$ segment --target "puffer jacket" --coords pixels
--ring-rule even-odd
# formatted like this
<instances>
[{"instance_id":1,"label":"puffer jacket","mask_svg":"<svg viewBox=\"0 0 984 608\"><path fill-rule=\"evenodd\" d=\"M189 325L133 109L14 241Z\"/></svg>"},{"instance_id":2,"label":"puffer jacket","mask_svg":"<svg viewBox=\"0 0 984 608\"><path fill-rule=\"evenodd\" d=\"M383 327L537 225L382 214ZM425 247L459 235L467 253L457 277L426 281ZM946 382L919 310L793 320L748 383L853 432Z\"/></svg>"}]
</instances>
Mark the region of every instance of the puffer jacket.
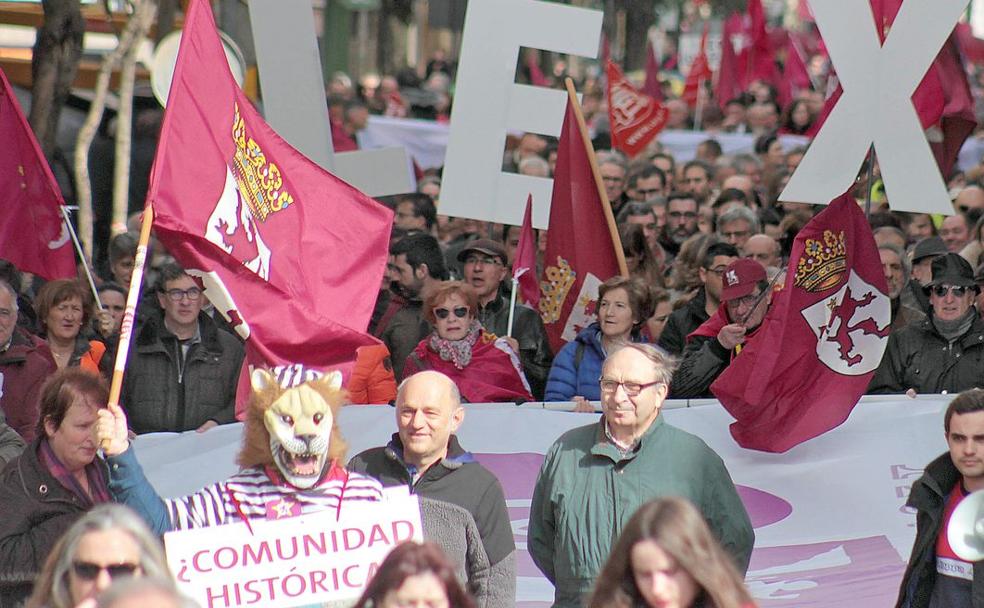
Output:
<instances>
[{"instance_id":1,"label":"puffer jacket","mask_svg":"<svg viewBox=\"0 0 984 608\"><path fill-rule=\"evenodd\" d=\"M12 336L10 346L0 354L0 406L10 426L27 441L32 441L35 437L40 405L40 389L45 379L56 371L57 367L53 357L44 341L17 328Z\"/></svg>"},{"instance_id":2,"label":"puffer jacket","mask_svg":"<svg viewBox=\"0 0 984 608\"><path fill-rule=\"evenodd\" d=\"M890 335L885 354L869 386L868 393L904 393L911 387L918 393L957 393L971 388L984 386L984 321L979 317L975 318L969 330L951 343L941 336L929 317Z\"/></svg>"},{"instance_id":3,"label":"puffer jacket","mask_svg":"<svg viewBox=\"0 0 984 608\"><path fill-rule=\"evenodd\" d=\"M599 378L606 354L601 342L601 329L596 321L580 332L574 340L564 345L554 359L548 376L544 397L545 401L569 401L575 396L581 396L592 401L600 400Z\"/></svg>"},{"instance_id":4,"label":"puffer jacket","mask_svg":"<svg viewBox=\"0 0 984 608\"><path fill-rule=\"evenodd\" d=\"M138 332L128 362L122 390L122 403L126 410L131 428L138 433L161 432L178 432L196 429L209 420L222 424L235 422L235 395L244 353L243 345L235 336L220 330L209 316L203 313L199 317L200 341L189 348L183 370L179 370L176 339L165 328L160 318L148 319Z\"/></svg>"}]
</instances>

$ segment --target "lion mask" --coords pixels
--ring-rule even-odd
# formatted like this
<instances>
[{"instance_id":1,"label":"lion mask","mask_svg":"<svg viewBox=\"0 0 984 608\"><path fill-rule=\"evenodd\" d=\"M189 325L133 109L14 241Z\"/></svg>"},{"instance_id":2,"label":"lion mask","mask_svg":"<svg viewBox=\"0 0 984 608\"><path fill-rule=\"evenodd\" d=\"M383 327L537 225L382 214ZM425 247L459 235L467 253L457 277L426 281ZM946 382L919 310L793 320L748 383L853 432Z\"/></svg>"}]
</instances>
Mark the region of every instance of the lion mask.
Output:
<instances>
[{"instance_id":1,"label":"lion mask","mask_svg":"<svg viewBox=\"0 0 984 608\"><path fill-rule=\"evenodd\" d=\"M252 393L247 410L243 443L236 462L242 467L256 467L274 464L290 484L301 489L308 489L316 485L327 471L331 462L343 460L347 447L335 422L336 416L347 395L341 388L341 374L336 371L294 387L284 388L268 370L258 368L251 373Z\"/></svg>"}]
</instances>

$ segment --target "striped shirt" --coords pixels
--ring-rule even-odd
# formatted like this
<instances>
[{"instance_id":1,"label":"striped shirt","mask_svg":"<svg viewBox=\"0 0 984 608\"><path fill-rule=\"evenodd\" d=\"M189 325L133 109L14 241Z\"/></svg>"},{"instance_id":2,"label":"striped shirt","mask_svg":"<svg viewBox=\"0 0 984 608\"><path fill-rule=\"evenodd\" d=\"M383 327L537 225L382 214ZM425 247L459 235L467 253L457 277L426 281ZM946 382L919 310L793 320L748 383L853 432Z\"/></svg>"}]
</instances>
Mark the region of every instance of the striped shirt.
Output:
<instances>
[{"instance_id":1,"label":"striped shirt","mask_svg":"<svg viewBox=\"0 0 984 608\"><path fill-rule=\"evenodd\" d=\"M318 484L308 489L299 489L283 481L278 471L272 467L253 467L244 469L226 480L212 484L189 496L164 501L174 529L199 528L254 519L285 517L319 512L330 509L340 514L343 503L372 502L382 500L382 485L373 478L333 465L329 472Z\"/></svg>"}]
</instances>

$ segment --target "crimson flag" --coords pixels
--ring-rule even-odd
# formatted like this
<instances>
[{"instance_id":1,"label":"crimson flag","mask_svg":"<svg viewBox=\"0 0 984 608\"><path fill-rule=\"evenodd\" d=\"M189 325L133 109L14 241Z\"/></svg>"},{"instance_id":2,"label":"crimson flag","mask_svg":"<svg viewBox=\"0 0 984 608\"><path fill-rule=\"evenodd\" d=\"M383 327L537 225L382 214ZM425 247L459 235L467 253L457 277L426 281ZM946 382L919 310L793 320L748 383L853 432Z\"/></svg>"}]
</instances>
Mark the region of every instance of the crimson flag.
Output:
<instances>
[{"instance_id":1,"label":"crimson flag","mask_svg":"<svg viewBox=\"0 0 984 608\"><path fill-rule=\"evenodd\" d=\"M76 276L75 258L68 232L60 208L64 203L58 186L4 73L0 69L0 139L3 143L0 159L0 189L3 211L0 215L0 257L9 261L19 269L48 279L71 278Z\"/></svg>"},{"instance_id":2,"label":"crimson flag","mask_svg":"<svg viewBox=\"0 0 984 608\"><path fill-rule=\"evenodd\" d=\"M708 25L705 24L700 42L699 51L692 62L685 81L682 99L687 102L690 107L696 106L699 95L699 91L703 81L709 80L713 75L706 52L706 45L708 34Z\"/></svg>"},{"instance_id":3,"label":"crimson flag","mask_svg":"<svg viewBox=\"0 0 984 608\"><path fill-rule=\"evenodd\" d=\"M573 339L579 331L594 321L598 286L605 280L620 273L615 251L621 244L614 241L588 156L573 106L569 99L559 140L550 211L544 269L540 284L541 295L538 307L554 352L558 352L563 344Z\"/></svg>"},{"instance_id":4,"label":"crimson flag","mask_svg":"<svg viewBox=\"0 0 984 608\"><path fill-rule=\"evenodd\" d=\"M655 53L651 40L647 42L646 53L645 76L642 92L648 96L662 102L664 98L659 79L660 66Z\"/></svg>"},{"instance_id":5,"label":"crimson flag","mask_svg":"<svg viewBox=\"0 0 984 608\"><path fill-rule=\"evenodd\" d=\"M742 447L773 452L784 452L843 423L864 392L884 353L891 322L890 302L871 229L854 199L847 193L832 202L799 232L793 245L784 288L776 294L756 340L750 342L713 383L710 389L735 419L730 432Z\"/></svg>"},{"instance_id":6,"label":"crimson flag","mask_svg":"<svg viewBox=\"0 0 984 608\"><path fill-rule=\"evenodd\" d=\"M742 50L740 57L744 66L744 71L740 73L743 79L743 88L747 88L752 81L761 80L774 85L779 81L772 41L767 28L766 18L761 0L748 0L745 34L750 41L750 45Z\"/></svg>"},{"instance_id":7,"label":"crimson flag","mask_svg":"<svg viewBox=\"0 0 984 608\"><path fill-rule=\"evenodd\" d=\"M735 45L744 39L744 33L742 23L742 15L735 13L725 20L723 28L721 46L721 55L715 88L715 97L723 110L727 103L741 94L743 88L738 57L735 50Z\"/></svg>"},{"instance_id":8,"label":"crimson flag","mask_svg":"<svg viewBox=\"0 0 984 608\"><path fill-rule=\"evenodd\" d=\"M645 148L664 128L668 119L668 110L655 99L641 93L626 79L616 64L610 62L606 65L607 81L607 98L612 144L631 157L635 156Z\"/></svg>"},{"instance_id":9,"label":"crimson flag","mask_svg":"<svg viewBox=\"0 0 984 608\"><path fill-rule=\"evenodd\" d=\"M513 259L513 278L517 280L520 288L520 296L525 303L532 308L537 309L539 305L540 294L536 276L536 257L537 243L532 224L532 197L530 193L526 206L523 223L521 228L519 240Z\"/></svg>"},{"instance_id":10,"label":"crimson flag","mask_svg":"<svg viewBox=\"0 0 984 608\"><path fill-rule=\"evenodd\" d=\"M156 234L193 277L198 277L209 299L245 340L248 364L273 368L283 384L291 384L314 377L329 368L347 370L358 346L379 343L364 333L386 262L392 213L301 155L265 123L230 75L208 2L193 0L188 12L151 178L148 202L154 209ZM245 365L239 393L241 406L248 386Z\"/></svg>"},{"instance_id":11,"label":"crimson flag","mask_svg":"<svg viewBox=\"0 0 984 608\"><path fill-rule=\"evenodd\" d=\"M812 89L812 83L802 49L793 34L788 32L786 38L785 61L783 67L783 75L779 88L781 105L785 107L792 102L799 91Z\"/></svg>"}]
</instances>

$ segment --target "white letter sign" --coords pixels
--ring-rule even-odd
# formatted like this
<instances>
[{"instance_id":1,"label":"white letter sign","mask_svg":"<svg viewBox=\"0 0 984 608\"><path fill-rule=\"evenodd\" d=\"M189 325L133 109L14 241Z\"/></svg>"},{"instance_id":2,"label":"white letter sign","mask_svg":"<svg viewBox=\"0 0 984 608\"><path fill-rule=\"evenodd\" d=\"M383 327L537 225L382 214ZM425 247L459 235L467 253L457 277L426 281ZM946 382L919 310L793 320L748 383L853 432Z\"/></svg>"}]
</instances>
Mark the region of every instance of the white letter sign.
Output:
<instances>
[{"instance_id":1,"label":"white letter sign","mask_svg":"<svg viewBox=\"0 0 984 608\"><path fill-rule=\"evenodd\" d=\"M513 80L521 46L595 58L597 54L602 20L602 12L535 0L471 0L467 8L446 157L439 211L443 214L520 225L528 194L532 193L534 201L534 226L546 227L553 180L501 172L507 130L558 136L562 125L567 95L565 91L515 84Z\"/></svg>"},{"instance_id":2,"label":"white letter sign","mask_svg":"<svg viewBox=\"0 0 984 608\"><path fill-rule=\"evenodd\" d=\"M780 197L784 201L826 204L844 192L854 180L870 145L874 144L891 208L900 211L953 214L945 186L910 97L931 65L967 4L967 0L909 0L903 3L883 46L879 42L868 0L814 0L811 4L819 29L843 87L843 93Z\"/></svg>"}]
</instances>

